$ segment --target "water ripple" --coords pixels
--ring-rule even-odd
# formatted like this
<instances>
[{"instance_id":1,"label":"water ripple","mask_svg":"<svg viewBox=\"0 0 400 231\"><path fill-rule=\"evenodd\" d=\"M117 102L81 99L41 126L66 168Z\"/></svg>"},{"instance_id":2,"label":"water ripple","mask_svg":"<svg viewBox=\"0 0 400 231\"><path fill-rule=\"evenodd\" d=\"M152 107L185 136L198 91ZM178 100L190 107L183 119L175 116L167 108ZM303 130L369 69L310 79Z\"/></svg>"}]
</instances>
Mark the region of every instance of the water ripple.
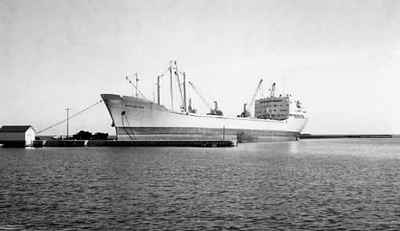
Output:
<instances>
[{"instance_id":1,"label":"water ripple","mask_svg":"<svg viewBox=\"0 0 400 231\"><path fill-rule=\"evenodd\" d=\"M400 230L400 181L400 140L373 139L368 140L326 140L260 144L243 144L236 148L98 148L0 149L0 230L68 230L87 229L112 230L308 230Z\"/></svg>"}]
</instances>

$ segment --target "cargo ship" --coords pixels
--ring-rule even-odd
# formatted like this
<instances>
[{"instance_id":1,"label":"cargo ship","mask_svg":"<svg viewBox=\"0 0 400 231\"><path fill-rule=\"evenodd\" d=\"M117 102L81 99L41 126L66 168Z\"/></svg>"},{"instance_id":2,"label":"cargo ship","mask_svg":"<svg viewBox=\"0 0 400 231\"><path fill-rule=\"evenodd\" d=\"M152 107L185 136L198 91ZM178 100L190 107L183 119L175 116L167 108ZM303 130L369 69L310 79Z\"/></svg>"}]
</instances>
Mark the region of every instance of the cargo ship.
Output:
<instances>
[{"instance_id":1,"label":"cargo ship","mask_svg":"<svg viewBox=\"0 0 400 231\"><path fill-rule=\"evenodd\" d=\"M178 71L175 61L168 69L167 76L170 80L171 104L173 106L173 82L177 82L182 102L178 111L161 104L160 95L160 80L164 75L157 76L157 101L152 101L138 95L134 96L124 96L113 94L102 94L101 96L108 110L112 120L112 125L116 129L117 140L158 140L163 141L168 140L191 141L196 140L223 139L227 137L235 137L238 142L260 142L297 140L305 126L307 122L306 111L299 100L294 100L291 95L275 95L276 83L272 84L267 97L256 98L263 80L260 80L251 100L243 106L243 110L238 116L225 116L215 101L209 113L200 114L194 109L190 99L186 98L186 74ZM199 93L193 83L189 81L188 82L195 92ZM205 101L204 97L199 94L200 98ZM246 108L254 109L252 113Z\"/></svg>"}]
</instances>

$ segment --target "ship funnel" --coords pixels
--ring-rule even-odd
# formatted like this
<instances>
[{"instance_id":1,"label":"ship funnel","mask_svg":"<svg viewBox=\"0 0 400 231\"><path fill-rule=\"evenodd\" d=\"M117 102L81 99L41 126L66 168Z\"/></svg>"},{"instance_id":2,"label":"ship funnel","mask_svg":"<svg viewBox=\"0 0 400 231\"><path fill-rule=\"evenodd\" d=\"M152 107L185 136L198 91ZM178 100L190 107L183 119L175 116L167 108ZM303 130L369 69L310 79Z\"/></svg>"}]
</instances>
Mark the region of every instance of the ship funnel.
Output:
<instances>
[{"instance_id":1,"label":"ship funnel","mask_svg":"<svg viewBox=\"0 0 400 231\"><path fill-rule=\"evenodd\" d=\"M218 109L218 105L217 101L214 101L214 108L209 110L211 111L210 112L206 114L211 115L218 115L222 116L223 114L223 112L222 111Z\"/></svg>"},{"instance_id":2,"label":"ship funnel","mask_svg":"<svg viewBox=\"0 0 400 231\"><path fill-rule=\"evenodd\" d=\"M214 101L214 110L217 111L218 109L218 105L217 101Z\"/></svg>"},{"instance_id":3,"label":"ship funnel","mask_svg":"<svg viewBox=\"0 0 400 231\"><path fill-rule=\"evenodd\" d=\"M275 81L272 85L271 89L270 92L271 90L271 95L269 96L274 97L275 97L276 84Z\"/></svg>"}]
</instances>

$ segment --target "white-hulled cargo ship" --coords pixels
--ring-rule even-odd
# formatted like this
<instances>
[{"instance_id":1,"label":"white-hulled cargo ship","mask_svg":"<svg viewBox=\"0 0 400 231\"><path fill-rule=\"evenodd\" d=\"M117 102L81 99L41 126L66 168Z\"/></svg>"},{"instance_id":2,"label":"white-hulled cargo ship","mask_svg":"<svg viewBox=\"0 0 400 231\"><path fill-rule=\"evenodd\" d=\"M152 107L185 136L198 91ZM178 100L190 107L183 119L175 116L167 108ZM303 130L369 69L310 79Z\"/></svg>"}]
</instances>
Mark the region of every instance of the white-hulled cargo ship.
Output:
<instances>
[{"instance_id":1,"label":"white-hulled cargo ship","mask_svg":"<svg viewBox=\"0 0 400 231\"><path fill-rule=\"evenodd\" d=\"M215 108L211 112L205 115L198 114L193 110L189 98L189 105L186 107L186 87L185 76L182 84L180 81L179 74L173 66L169 68L171 83L173 80L173 76L176 76L178 83L184 85L179 87L183 93L181 111L174 111L160 104L160 93L158 89L158 100L155 102L139 97L127 96L123 96L112 94L102 94L101 96L112 118L112 125L115 127L118 140L182 140L180 141L221 139L221 137L235 136L239 142L256 142L297 140L307 121L306 112L299 101L293 100L291 96L275 96L275 82L270 90L270 96L254 100L255 93L249 105L254 105L254 116L250 116L245 105L242 113L236 117L232 116L224 116L222 112L218 109L215 101ZM262 81L260 81L256 91L258 91Z\"/></svg>"}]
</instances>

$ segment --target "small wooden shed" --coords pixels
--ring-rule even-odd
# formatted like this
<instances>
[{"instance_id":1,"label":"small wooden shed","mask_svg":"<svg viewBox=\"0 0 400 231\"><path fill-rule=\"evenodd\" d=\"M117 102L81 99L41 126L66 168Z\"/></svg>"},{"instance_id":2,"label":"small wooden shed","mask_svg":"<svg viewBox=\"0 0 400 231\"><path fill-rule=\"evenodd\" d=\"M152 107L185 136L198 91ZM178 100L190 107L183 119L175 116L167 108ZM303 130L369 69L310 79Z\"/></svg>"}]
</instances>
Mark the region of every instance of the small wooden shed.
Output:
<instances>
[{"instance_id":1,"label":"small wooden shed","mask_svg":"<svg viewBox=\"0 0 400 231\"><path fill-rule=\"evenodd\" d=\"M23 147L26 146L30 146L32 145L34 140L35 140L35 129L30 125L8 125L6 126L2 126L0 129L0 144L2 144L5 146L19 146Z\"/></svg>"}]
</instances>

